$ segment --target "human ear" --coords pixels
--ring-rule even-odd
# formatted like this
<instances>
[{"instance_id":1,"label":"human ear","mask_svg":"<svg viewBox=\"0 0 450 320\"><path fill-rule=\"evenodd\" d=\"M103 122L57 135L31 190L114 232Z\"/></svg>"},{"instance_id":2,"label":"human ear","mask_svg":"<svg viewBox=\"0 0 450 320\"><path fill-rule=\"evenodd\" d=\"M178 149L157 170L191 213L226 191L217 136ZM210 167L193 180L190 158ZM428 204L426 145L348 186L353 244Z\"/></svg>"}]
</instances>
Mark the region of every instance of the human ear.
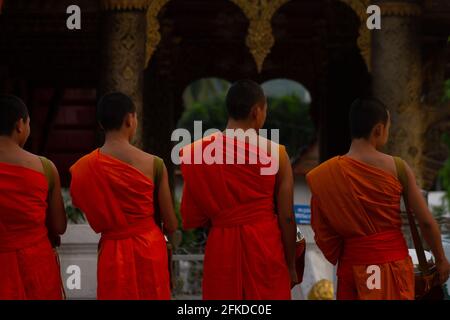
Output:
<instances>
[{"instance_id":1,"label":"human ear","mask_svg":"<svg viewBox=\"0 0 450 320\"><path fill-rule=\"evenodd\" d=\"M133 117L134 117L132 113L128 113L125 119L125 124L127 128L131 127L132 125Z\"/></svg>"},{"instance_id":2,"label":"human ear","mask_svg":"<svg viewBox=\"0 0 450 320\"><path fill-rule=\"evenodd\" d=\"M258 118L258 110L259 106L256 104L252 107L251 111L250 116L251 114L251 119L253 120L257 120Z\"/></svg>"},{"instance_id":3,"label":"human ear","mask_svg":"<svg viewBox=\"0 0 450 320\"><path fill-rule=\"evenodd\" d=\"M17 133L21 133L24 132L25 128L25 124L23 119L20 119L16 122L15 129Z\"/></svg>"},{"instance_id":4,"label":"human ear","mask_svg":"<svg viewBox=\"0 0 450 320\"><path fill-rule=\"evenodd\" d=\"M382 135L383 131L382 124L380 123L376 125L373 130L373 133L375 137L380 137Z\"/></svg>"}]
</instances>

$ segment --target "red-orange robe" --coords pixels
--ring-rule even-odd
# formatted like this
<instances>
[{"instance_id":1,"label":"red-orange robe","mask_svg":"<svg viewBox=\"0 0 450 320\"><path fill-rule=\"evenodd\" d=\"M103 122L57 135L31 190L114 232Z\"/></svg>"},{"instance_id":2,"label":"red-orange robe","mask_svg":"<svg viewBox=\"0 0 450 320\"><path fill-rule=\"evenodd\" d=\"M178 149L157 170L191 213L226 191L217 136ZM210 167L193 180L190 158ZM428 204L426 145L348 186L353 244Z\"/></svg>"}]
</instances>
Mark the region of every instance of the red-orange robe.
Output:
<instances>
[{"instance_id":1,"label":"red-orange robe","mask_svg":"<svg viewBox=\"0 0 450 320\"><path fill-rule=\"evenodd\" d=\"M311 222L317 244L331 264L338 264L337 276L338 280L337 299L414 299L414 279L413 266L404 237L401 231L400 202L402 186L398 179L390 173L346 156L337 156L325 162L307 175L307 180L312 193L311 206L312 213ZM380 287L374 286L376 273L380 275ZM379 266L380 272L374 272L370 265Z\"/></svg>"},{"instance_id":2,"label":"red-orange robe","mask_svg":"<svg viewBox=\"0 0 450 320\"><path fill-rule=\"evenodd\" d=\"M102 153L98 149L80 159L71 168L72 179L70 188L73 204L84 212L90 225L94 231L102 234L99 246L97 273L97 299L163 299L167 300L171 298L167 251L164 236L154 221L153 194L154 186L152 180L145 176L141 171L126 163Z\"/></svg>"},{"instance_id":3,"label":"red-orange robe","mask_svg":"<svg viewBox=\"0 0 450 320\"><path fill-rule=\"evenodd\" d=\"M8 299L57 300L63 298L63 290L59 266L56 255L47 237L48 231L45 224L47 207L48 182L42 173L28 168L10 164L0 163L0 300Z\"/></svg>"},{"instance_id":4,"label":"red-orange robe","mask_svg":"<svg viewBox=\"0 0 450 320\"><path fill-rule=\"evenodd\" d=\"M290 278L282 244L281 235L274 206L275 175L260 175L260 169L264 164L181 164L181 168L184 180L184 187L181 206L184 229L210 226L205 253L203 276L203 300L229 299L235 300L246 299L290 299ZM203 144L203 149L216 139L222 143L223 149L215 149L218 154L226 155L224 141L229 138L217 132L214 138L209 137L194 144ZM258 152L257 147L237 141L237 150L253 153ZM192 144L182 149L182 158L193 157L194 152L190 153ZM236 154L231 151L227 155L237 158ZM249 154L246 153L247 163Z\"/></svg>"}]
</instances>

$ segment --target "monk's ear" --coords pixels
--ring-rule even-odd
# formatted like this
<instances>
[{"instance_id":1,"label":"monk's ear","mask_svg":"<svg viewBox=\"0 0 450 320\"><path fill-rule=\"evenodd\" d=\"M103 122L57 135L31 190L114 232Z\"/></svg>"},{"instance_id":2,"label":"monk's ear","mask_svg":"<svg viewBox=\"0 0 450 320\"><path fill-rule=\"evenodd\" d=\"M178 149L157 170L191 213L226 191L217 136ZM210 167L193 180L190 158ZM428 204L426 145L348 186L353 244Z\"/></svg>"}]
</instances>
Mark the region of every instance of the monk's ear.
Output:
<instances>
[{"instance_id":1,"label":"monk's ear","mask_svg":"<svg viewBox=\"0 0 450 320\"><path fill-rule=\"evenodd\" d=\"M134 115L133 113L128 113L125 118L124 121L125 126L128 128L132 127Z\"/></svg>"},{"instance_id":2,"label":"monk's ear","mask_svg":"<svg viewBox=\"0 0 450 320\"><path fill-rule=\"evenodd\" d=\"M26 121L23 119L19 119L16 123L15 127L15 131L20 134L24 132L26 128Z\"/></svg>"},{"instance_id":3,"label":"monk's ear","mask_svg":"<svg viewBox=\"0 0 450 320\"><path fill-rule=\"evenodd\" d=\"M254 104L250 110L249 117L249 119L254 120L257 118L258 110L258 106L256 103L255 106Z\"/></svg>"},{"instance_id":4,"label":"monk's ear","mask_svg":"<svg viewBox=\"0 0 450 320\"><path fill-rule=\"evenodd\" d=\"M379 137L382 136L383 130L383 124L381 123L377 123L379 124L376 124L372 131L372 132L375 137Z\"/></svg>"},{"instance_id":5,"label":"monk's ear","mask_svg":"<svg viewBox=\"0 0 450 320\"><path fill-rule=\"evenodd\" d=\"M264 112L265 107L265 103L260 102L262 103L257 103L252 107L251 112L251 119L254 120L258 119L260 114L263 112Z\"/></svg>"}]
</instances>

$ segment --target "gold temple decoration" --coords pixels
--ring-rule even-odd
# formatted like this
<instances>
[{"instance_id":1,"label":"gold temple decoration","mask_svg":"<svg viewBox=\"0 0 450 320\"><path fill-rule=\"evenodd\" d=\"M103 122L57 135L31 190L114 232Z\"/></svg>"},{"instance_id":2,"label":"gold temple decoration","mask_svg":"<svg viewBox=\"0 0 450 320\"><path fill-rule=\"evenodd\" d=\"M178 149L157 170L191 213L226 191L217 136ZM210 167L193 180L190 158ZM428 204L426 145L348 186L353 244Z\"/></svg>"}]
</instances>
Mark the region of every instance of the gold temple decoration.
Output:
<instances>
[{"instance_id":1,"label":"gold temple decoration","mask_svg":"<svg viewBox=\"0 0 450 320\"><path fill-rule=\"evenodd\" d=\"M270 52L275 42L275 40L272 32L271 21L273 16L279 8L290 0L231 0L235 4L239 6L249 20L250 26L249 24L248 33L246 39L246 44L255 60L258 72L259 73L262 71L264 60Z\"/></svg>"},{"instance_id":2,"label":"gold temple decoration","mask_svg":"<svg viewBox=\"0 0 450 320\"><path fill-rule=\"evenodd\" d=\"M371 37L370 30L367 28L366 23L368 16L367 9L370 4L370 0L339 0L346 4L355 12L358 17L360 21L359 34L357 41L358 47L365 62L369 72L371 72Z\"/></svg>"},{"instance_id":3,"label":"gold temple decoration","mask_svg":"<svg viewBox=\"0 0 450 320\"><path fill-rule=\"evenodd\" d=\"M134 10L132 9L139 10L143 10L147 9L149 1L150 0L100 0L100 4L102 9L105 10Z\"/></svg>"},{"instance_id":4,"label":"gold temple decoration","mask_svg":"<svg viewBox=\"0 0 450 320\"><path fill-rule=\"evenodd\" d=\"M171 0L149 0L149 5L147 11L147 34L146 53L145 68L147 68L150 60L158 45L161 40L161 35L159 31L160 25L157 17L160 11L165 4Z\"/></svg>"}]
</instances>

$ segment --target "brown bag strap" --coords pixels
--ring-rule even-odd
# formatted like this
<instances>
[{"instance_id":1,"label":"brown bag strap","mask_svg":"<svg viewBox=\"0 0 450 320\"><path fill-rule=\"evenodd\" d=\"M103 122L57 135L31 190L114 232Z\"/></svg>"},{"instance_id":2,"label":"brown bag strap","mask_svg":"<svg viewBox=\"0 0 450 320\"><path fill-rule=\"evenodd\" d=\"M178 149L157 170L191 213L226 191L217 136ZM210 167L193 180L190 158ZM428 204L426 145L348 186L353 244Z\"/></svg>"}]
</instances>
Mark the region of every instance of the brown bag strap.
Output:
<instances>
[{"instance_id":1,"label":"brown bag strap","mask_svg":"<svg viewBox=\"0 0 450 320\"><path fill-rule=\"evenodd\" d=\"M156 224L160 227L162 222L161 219L159 203L158 199L159 192L159 188L163 172L164 164L163 160L160 158L154 155L153 172L154 192L153 196L154 206L154 216Z\"/></svg>"},{"instance_id":2,"label":"brown bag strap","mask_svg":"<svg viewBox=\"0 0 450 320\"><path fill-rule=\"evenodd\" d=\"M54 188L55 182L51 161L44 157L39 157L41 161L46 179L48 183L48 194L50 198L50 194L51 195Z\"/></svg>"},{"instance_id":3,"label":"brown bag strap","mask_svg":"<svg viewBox=\"0 0 450 320\"><path fill-rule=\"evenodd\" d=\"M394 157L395 164L398 178L404 188L402 193L409 224L415 248L419 263L420 270L424 273L428 273L429 269L421 239L416 225L412 210L410 209L408 195L408 178L406 172L404 161L398 157Z\"/></svg>"}]
</instances>

